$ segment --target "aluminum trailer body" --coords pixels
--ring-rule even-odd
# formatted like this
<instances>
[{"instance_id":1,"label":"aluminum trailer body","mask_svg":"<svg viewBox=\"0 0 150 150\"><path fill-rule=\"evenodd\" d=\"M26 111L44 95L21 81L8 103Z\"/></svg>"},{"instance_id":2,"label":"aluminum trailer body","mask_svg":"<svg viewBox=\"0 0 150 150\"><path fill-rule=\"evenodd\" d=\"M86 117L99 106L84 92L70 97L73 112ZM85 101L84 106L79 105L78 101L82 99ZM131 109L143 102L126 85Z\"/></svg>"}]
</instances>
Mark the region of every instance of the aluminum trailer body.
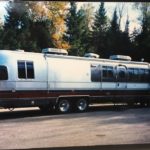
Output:
<instances>
[{"instance_id":1,"label":"aluminum trailer body","mask_svg":"<svg viewBox=\"0 0 150 150\"><path fill-rule=\"evenodd\" d=\"M140 62L121 60L115 60L94 58L90 58L70 56L59 55L55 54L37 53L19 51L1 50L0 53L0 107L8 108L37 106L43 109L48 109L52 107L58 108L60 112L67 112L72 108L76 108L80 111L85 110L90 103L102 103L106 102L121 103L127 102L128 103L140 103L149 104L150 98L150 67L149 63L144 62Z\"/></svg>"}]
</instances>

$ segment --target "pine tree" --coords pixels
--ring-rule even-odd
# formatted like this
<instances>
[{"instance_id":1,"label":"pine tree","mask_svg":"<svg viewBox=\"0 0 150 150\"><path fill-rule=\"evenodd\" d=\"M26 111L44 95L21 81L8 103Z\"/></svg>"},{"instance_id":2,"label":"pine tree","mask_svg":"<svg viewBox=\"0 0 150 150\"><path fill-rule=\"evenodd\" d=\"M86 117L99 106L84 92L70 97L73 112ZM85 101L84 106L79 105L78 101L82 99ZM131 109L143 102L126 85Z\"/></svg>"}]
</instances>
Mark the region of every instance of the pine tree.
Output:
<instances>
[{"instance_id":1,"label":"pine tree","mask_svg":"<svg viewBox=\"0 0 150 150\"><path fill-rule=\"evenodd\" d=\"M92 39L93 43L92 43L94 47L96 53L99 53L97 54L104 56L102 57L106 57L107 55L106 49L107 51L106 44L106 38L108 27L108 23L106 13L106 11L104 7L104 2L102 2L101 1L100 6L97 12L96 13L94 23L92 28L93 30L92 35Z\"/></svg>"},{"instance_id":2,"label":"pine tree","mask_svg":"<svg viewBox=\"0 0 150 150\"><path fill-rule=\"evenodd\" d=\"M107 49L107 38L108 24L108 20L106 15L106 11L104 6L104 2L102 2L101 1L100 6L98 10L95 15L95 18L94 23L92 29L93 29L92 34L92 41L93 41L92 43L96 53L102 56L103 57L107 57L108 54Z\"/></svg>"},{"instance_id":3,"label":"pine tree","mask_svg":"<svg viewBox=\"0 0 150 150\"><path fill-rule=\"evenodd\" d=\"M150 13L149 9L150 7L149 3L139 3L140 7L138 8L141 12L142 16L141 22L141 26L142 28L141 33L138 34L135 38L134 43L136 51L135 59L140 60L142 59L140 58L144 58L144 60L150 62L150 51L149 53L150 45L150 41L149 43L150 39Z\"/></svg>"},{"instance_id":4,"label":"pine tree","mask_svg":"<svg viewBox=\"0 0 150 150\"><path fill-rule=\"evenodd\" d=\"M87 12L89 10L84 9L86 8L81 8L77 13L77 17L78 17L77 21L78 27L78 35L80 38L79 40L80 44L78 48L78 55L83 56L85 53L90 51L90 32L91 34L89 27L89 20Z\"/></svg>"},{"instance_id":5,"label":"pine tree","mask_svg":"<svg viewBox=\"0 0 150 150\"><path fill-rule=\"evenodd\" d=\"M108 34L109 39L108 37L108 43L109 51L110 55L123 54L122 52L123 36L122 32L119 28L118 20L117 9L115 8L111 22L111 24Z\"/></svg>"},{"instance_id":6,"label":"pine tree","mask_svg":"<svg viewBox=\"0 0 150 150\"><path fill-rule=\"evenodd\" d=\"M109 44L110 54L117 55L131 55L132 53L132 51L133 47L132 47L129 35L129 19L128 15L127 18L125 26L125 30L123 32L119 27L118 20L117 9L115 9L114 12L113 17L111 22L111 26L109 32L109 37L108 41L109 39Z\"/></svg>"},{"instance_id":7,"label":"pine tree","mask_svg":"<svg viewBox=\"0 0 150 150\"><path fill-rule=\"evenodd\" d=\"M110 28L113 33L117 33L119 30L118 18L117 13L117 9L115 8L113 15L113 17L111 23L111 28Z\"/></svg>"},{"instance_id":8,"label":"pine tree","mask_svg":"<svg viewBox=\"0 0 150 150\"><path fill-rule=\"evenodd\" d=\"M31 37L35 42L36 40L36 50L37 52L41 52L41 49L51 47L56 47L53 44L52 40L50 36L50 32L49 29L50 31L49 27L51 22L49 21L51 20L39 20L35 22L32 22L30 27Z\"/></svg>"},{"instance_id":9,"label":"pine tree","mask_svg":"<svg viewBox=\"0 0 150 150\"><path fill-rule=\"evenodd\" d=\"M4 28L3 41L3 45L4 49L13 49L11 50L18 49L23 49L27 50L36 48L35 43L30 37L31 34L29 29L30 23L30 19L29 19L27 10L28 10L26 6L26 2L19 3L15 2L9 2L9 3L6 9L7 10L7 14L5 17Z\"/></svg>"},{"instance_id":10,"label":"pine tree","mask_svg":"<svg viewBox=\"0 0 150 150\"><path fill-rule=\"evenodd\" d=\"M125 26L125 34L126 32L128 36L129 34L129 22L130 24L129 20L129 16L127 14L127 18Z\"/></svg>"},{"instance_id":11,"label":"pine tree","mask_svg":"<svg viewBox=\"0 0 150 150\"><path fill-rule=\"evenodd\" d=\"M79 26L77 11L77 6L75 2L70 2L70 7L69 12L67 16L66 21L67 29L66 36L64 37L67 42L68 42L70 46L69 53L72 55L79 55L80 40L78 26Z\"/></svg>"},{"instance_id":12,"label":"pine tree","mask_svg":"<svg viewBox=\"0 0 150 150\"><path fill-rule=\"evenodd\" d=\"M121 37L119 42L121 43L120 46L120 53L123 55L127 55L132 56L133 48L132 44L131 43L129 32L129 28L130 20L129 22L129 17L127 14L126 25L125 23L125 28L124 32L120 31L120 33Z\"/></svg>"},{"instance_id":13,"label":"pine tree","mask_svg":"<svg viewBox=\"0 0 150 150\"><path fill-rule=\"evenodd\" d=\"M121 35L122 33L122 43L121 41L122 45L121 50L123 55L127 55L132 56L133 50L133 44L132 46L129 34L129 28L130 20L129 22L129 17L127 14L126 25L125 23L125 28L124 32L120 33Z\"/></svg>"},{"instance_id":14,"label":"pine tree","mask_svg":"<svg viewBox=\"0 0 150 150\"><path fill-rule=\"evenodd\" d=\"M6 49L13 49L11 50L18 49L23 49L26 51L30 51L41 52L42 47L43 48L50 47L54 47L52 43L52 41L50 37L50 31L49 27L51 22L47 19L40 20L36 20L31 17L31 11L33 14L33 11L29 4L31 2L20 2L22 3L14 2L10 2L8 6L7 7L7 14L5 17L4 29L3 40L3 48Z\"/></svg>"}]
</instances>

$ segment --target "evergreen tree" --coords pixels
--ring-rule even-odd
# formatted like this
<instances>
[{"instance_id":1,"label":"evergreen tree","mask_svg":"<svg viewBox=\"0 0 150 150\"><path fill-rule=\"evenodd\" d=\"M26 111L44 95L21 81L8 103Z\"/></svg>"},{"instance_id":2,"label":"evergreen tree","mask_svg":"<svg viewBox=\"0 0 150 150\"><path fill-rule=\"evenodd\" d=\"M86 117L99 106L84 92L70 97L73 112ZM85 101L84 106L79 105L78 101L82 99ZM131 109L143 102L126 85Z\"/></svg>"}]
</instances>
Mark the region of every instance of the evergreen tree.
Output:
<instances>
[{"instance_id":1,"label":"evergreen tree","mask_svg":"<svg viewBox=\"0 0 150 150\"><path fill-rule=\"evenodd\" d=\"M97 12L96 13L94 23L92 29L93 29L92 34L92 43L94 47L94 51L100 55L102 55L102 57L107 57L108 54L106 44L107 46L107 42L106 37L107 39L108 23L106 13L106 11L104 7L104 2L102 2L101 1L100 6Z\"/></svg>"},{"instance_id":2,"label":"evergreen tree","mask_svg":"<svg viewBox=\"0 0 150 150\"><path fill-rule=\"evenodd\" d=\"M4 32L5 32L3 36L3 45L4 49L13 49L11 50L18 49L26 49L24 50L32 49L36 48L35 43L30 37L31 35L29 28L30 24L30 18L29 20L26 4L25 2L19 3L13 2L9 2L9 3L6 9L7 10L7 14L5 17L4 28Z\"/></svg>"},{"instance_id":3,"label":"evergreen tree","mask_svg":"<svg viewBox=\"0 0 150 150\"><path fill-rule=\"evenodd\" d=\"M65 38L67 42L68 42L70 46L69 53L72 55L78 55L80 43L80 40L78 28L78 20L77 11L77 7L75 2L70 2L70 7L68 15L66 19L67 30Z\"/></svg>"},{"instance_id":4,"label":"evergreen tree","mask_svg":"<svg viewBox=\"0 0 150 150\"><path fill-rule=\"evenodd\" d=\"M123 54L126 55L132 56L133 54L133 46L131 42L131 40L129 34L129 28L130 20L129 22L129 17L127 14L127 17L125 27L125 31L121 34L123 34L123 40L122 41L123 45L122 50L123 48Z\"/></svg>"},{"instance_id":5,"label":"evergreen tree","mask_svg":"<svg viewBox=\"0 0 150 150\"><path fill-rule=\"evenodd\" d=\"M144 58L144 60L150 62L150 51L149 53L150 47L150 41L149 43L150 39L150 4L148 3L137 3L136 6L137 9L140 10L141 14L141 28L142 26L141 31L141 33L138 32L134 37L135 37L133 42L135 49L134 58L137 60L142 60L140 59Z\"/></svg>"},{"instance_id":6,"label":"evergreen tree","mask_svg":"<svg viewBox=\"0 0 150 150\"><path fill-rule=\"evenodd\" d=\"M87 50L88 52L89 46L89 33L90 33L88 25L89 24L88 21L86 11L82 8L78 11L77 12L77 7L75 2L70 2L70 7L68 15L66 19L67 30L66 34L65 39L69 44L70 46L69 53L72 55L82 56Z\"/></svg>"},{"instance_id":7,"label":"evergreen tree","mask_svg":"<svg viewBox=\"0 0 150 150\"><path fill-rule=\"evenodd\" d=\"M11 50L19 49L23 49L26 51L30 51L41 52L41 49L44 48L49 47L53 47L53 45L50 38L50 30L49 28L50 24L50 20L42 20L36 21L31 19L29 12L30 9L29 8L28 2L20 2L22 3L14 2L10 2L8 6L7 7L7 14L5 17L4 27L3 42L3 48L6 49L13 49Z\"/></svg>"},{"instance_id":8,"label":"evergreen tree","mask_svg":"<svg viewBox=\"0 0 150 150\"><path fill-rule=\"evenodd\" d=\"M50 20L38 20L40 21L32 22L30 27L31 37L35 42L36 40L36 51L41 52L41 49L49 47L54 47L54 46L50 37L50 34L49 27L51 23Z\"/></svg>"},{"instance_id":9,"label":"evergreen tree","mask_svg":"<svg viewBox=\"0 0 150 150\"><path fill-rule=\"evenodd\" d=\"M80 40L80 44L78 50L78 55L83 56L86 52L90 51L90 33L89 24L88 20L89 22L88 14L87 14L85 9L83 8L82 8L78 11L77 16L78 14L78 21L77 19L79 34Z\"/></svg>"},{"instance_id":10,"label":"evergreen tree","mask_svg":"<svg viewBox=\"0 0 150 150\"><path fill-rule=\"evenodd\" d=\"M131 42L135 44L137 47L137 42L136 44L134 43L136 38L139 34L140 33L135 27L134 29L130 36Z\"/></svg>"},{"instance_id":11,"label":"evergreen tree","mask_svg":"<svg viewBox=\"0 0 150 150\"><path fill-rule=\"evenodd\" d=\"M108 45L110 50L110 54L117 55L130 55L131 51L131 42L129 36L129 20L128 16L126 22L125 26L125 30L124 32L119 28L117 12L117 8L116 10L115 8L113 16L111 23L110 29L108 33Z\"/></svg>"},{"instance_id":12,"label":"evergreen tree","mask_svg":"<svg viewBox=\"0 0 150 150\"><path fill-rule=\"evenodd\" d=\"M113 15L113 17L111 23L111 31L115 33L118 33L119 31L118 17L117 14L117 9L115 8Z\"/></svg>"},{"instance_id":13,"label":"evergreen tree","mask_svg":"<svg viewBox=\"0 0 150 150\"><path fill-rule=\"evenodd\" d=\"M129 22L130 24L129 20L129 16L127 14L127 18L125 26L125 34L126 32L128 36L129 34Z\"/></svg>"}]
</instances>

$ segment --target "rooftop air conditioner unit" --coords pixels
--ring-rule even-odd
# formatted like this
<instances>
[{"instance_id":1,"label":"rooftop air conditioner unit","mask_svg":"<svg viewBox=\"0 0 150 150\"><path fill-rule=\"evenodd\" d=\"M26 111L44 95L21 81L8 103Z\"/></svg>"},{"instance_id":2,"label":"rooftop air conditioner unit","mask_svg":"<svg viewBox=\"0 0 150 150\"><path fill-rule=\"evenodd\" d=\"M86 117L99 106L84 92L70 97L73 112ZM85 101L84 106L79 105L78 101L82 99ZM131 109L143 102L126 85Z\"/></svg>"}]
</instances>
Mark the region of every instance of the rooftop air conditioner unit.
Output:
<instances>
[{"instance_id":1,"label":"rooftop air conditioner unit","mask_svg":"<svg viewBox=\"0 0 150 150\"><path fill-rule=\"evenodd\" d=\"M132 60L130 56L120 55L113 55L109 57L111 58L109 59L113 60L117 60L130 61Z\"/></svg>"},{"instance_id":2,"label":"rooftop air conditioner unit","mask_svg":"<svg viewBox=\"0 0 150 150\"><path fill-rule=\"evenodd\" d=\"M84 57L95 58L99 58L99 55L94 53L85 53Z\"/></svg>"},{"instance_id":3,"label":"rooftop air conditioner unit","mask_svg":"<svg viewBox=\"0 0 150 150\"><path fill-rule=\"evenodd\" d=\"M49 54L53 54L64 55L68 55L68 54L67 50L63 49L51 48L44 48L46 49L42 49L42 53Z\"/></svg>"}]
</instances>

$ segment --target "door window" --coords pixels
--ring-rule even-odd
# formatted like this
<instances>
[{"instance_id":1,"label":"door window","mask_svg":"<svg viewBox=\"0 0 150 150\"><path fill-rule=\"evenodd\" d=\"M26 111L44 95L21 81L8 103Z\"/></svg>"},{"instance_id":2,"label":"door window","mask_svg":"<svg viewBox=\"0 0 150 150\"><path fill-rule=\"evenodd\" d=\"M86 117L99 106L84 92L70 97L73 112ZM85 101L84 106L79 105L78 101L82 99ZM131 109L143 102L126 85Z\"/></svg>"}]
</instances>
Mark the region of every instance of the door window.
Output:
<instances>
[{"instance_id":1,"label":"door window","mask_svg":"<svg viewBox=\"0 0 150 150\"><path fill-rule=\"evenodd\" d=\"M126 69L124 68L118 68L118 77L117 78L118 82L126 82Z\"/></svg>"}]
</instances>

